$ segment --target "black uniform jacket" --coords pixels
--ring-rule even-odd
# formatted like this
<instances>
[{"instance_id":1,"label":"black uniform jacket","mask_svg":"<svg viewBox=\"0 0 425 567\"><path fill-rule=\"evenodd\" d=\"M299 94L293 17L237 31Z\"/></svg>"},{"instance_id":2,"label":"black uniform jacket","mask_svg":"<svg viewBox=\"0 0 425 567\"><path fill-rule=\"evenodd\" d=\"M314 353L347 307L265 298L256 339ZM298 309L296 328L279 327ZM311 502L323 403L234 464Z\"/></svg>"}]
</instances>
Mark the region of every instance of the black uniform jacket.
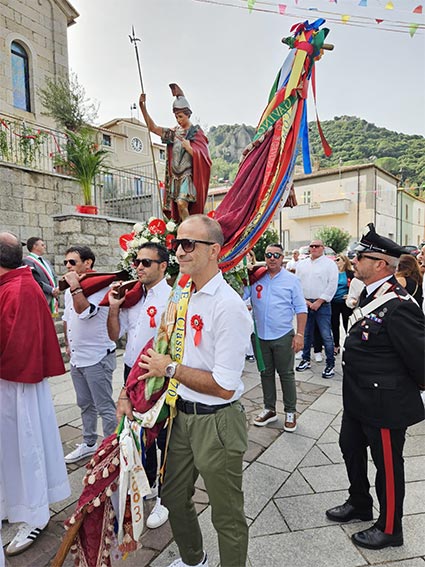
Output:
<instances>
[{"instance_id":1,"label":"black uniform jacket","mask_svg":"<svg viewBox=\"0 0 425 567\"><path fill-rule=\"evenodd\" d=\"M405 428L424 419L424 407L420 395L420 387L425 388L425 325L423 312L393 277L388 282L392 286L386 292L394 291L398 296L371 312L352 326L347 335L343 351L343 397L344 411L361 421L374 427L396 429ZM373 300L381 288L377 289L366 301L364 307Z\"/></svg>"}]
</instances>

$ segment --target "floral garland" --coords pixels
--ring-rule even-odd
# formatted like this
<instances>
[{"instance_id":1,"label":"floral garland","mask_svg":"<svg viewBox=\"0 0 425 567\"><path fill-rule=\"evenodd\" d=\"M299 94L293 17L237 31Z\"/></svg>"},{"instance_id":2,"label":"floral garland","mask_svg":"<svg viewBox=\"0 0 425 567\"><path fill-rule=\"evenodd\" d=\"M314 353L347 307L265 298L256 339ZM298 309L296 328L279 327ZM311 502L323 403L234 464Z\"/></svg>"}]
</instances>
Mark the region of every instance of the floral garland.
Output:
<instances>
[{"instance_id":1,"label":"floral garland","mask_svg":"<svg viewBox=\"0 0 425 567\"><path fill-rule=\"evenodd\" d=\"M128 271L132 278L136 278L136 272L133 266L133 262L136 258L139 247L146 242L153 242L163 245L168 251L170 255L169 264L167 271L167 277L171 278L178 275L179 271L179 266L175 254L171 246L171 242L176 236L177 226L175 222L171 220L166 223L164 220L152 216L148 221L140 222L135 224L131 233L122 235L119 240L120 245L123 250L122 258L118 266L121 269Z\"/></svg>"},{"instance_id":2,"label":"floral garland","mask_svg":"<svg viewBox=\"0 0 425 567\"><path fill-rule=\"evenodd\" d=\"M179 265L174 251L171 246L171 242L176 236L178 226L175 222L171 220L167 222L161 219L154 217L150 217L148 221L140 222L135 224L131 233L123 234L118 241L123 251L122 257L117 268L126 270L132 278L136 279L137 275L133 265L134 260L136 259L138 250L141 245L147 242L155 242L163 245L168 251L170 255L169 264L167 271L167 277L172 278L178 275L179 271ZM242 296L244 291L244 287L248 279L246 264L242 261L232 269L224 273L223 276L229 285Z\"/></svg>"}]
</instances>

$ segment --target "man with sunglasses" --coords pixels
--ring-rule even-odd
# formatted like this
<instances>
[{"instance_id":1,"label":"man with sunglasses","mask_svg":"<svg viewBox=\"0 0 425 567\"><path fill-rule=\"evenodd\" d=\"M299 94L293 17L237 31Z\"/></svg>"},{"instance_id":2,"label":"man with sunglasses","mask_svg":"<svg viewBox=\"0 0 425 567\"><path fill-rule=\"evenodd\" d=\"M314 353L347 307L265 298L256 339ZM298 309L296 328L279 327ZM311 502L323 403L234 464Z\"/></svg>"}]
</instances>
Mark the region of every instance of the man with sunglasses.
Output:
<instances>
[{"instance_id":1,"label":"man with sunglasses","mask_svg":"<svg viewBox=\"0 0 425 567\"><path fill-rule=\"evenodd\" d=\"M296 368L299 373L311 368L310 357L311 346L314 338L315 323L322 337L326 358L326 366L322 373L322 378L329 378L333 376L335 363L334 346L331 328L331 301L337 289L338 281L338 269L334 261L325 256L323 241L315 239L309 244L310 255L296 266L296 276L300 279L308 310L308 316L305 331L302 360Z\"/></svg>"},{"instance_id":2,"label":"man with sunglasses","mask_svg":"<svg viewBox=\"0 0 425 567\"><path fill-rule=\"evenodd\" d=\"M121 283L113 283L108 296L109 304L109 310L107 322L108 333L111 340L116 340L126 334L127 340L124 356L124 386L132 367L135 363L140 352L149 340L155 336L158 327L171 290L165 278L169 260L169 252L160 244L149 241L140 246L134 264L139 282L142 284L140 300L131 307L122 307L126 297L119 298L118 291ZM161 504L160 491L161 487L157 477L157 444L160 449L162 465L164 458L166 435L166 429L162 429L157 439L146 452L146 472L152 491L147 499L158 497L155 504L146 522L147 528L158 528L168 520L168 510ZM117 406L117 416L119 420L124 412L121 406L128 403L124 400L122 405L119 399Z\"/></svg>"},{"instance_id":3,"label":"man with sunglasses","mask_svg":"<svg viewBox=\"0 0 425 567\"><path fill-rule=\"evenodd\" d=\"M284 431L292 432L296 431L296 390L294 370L294 357L296 352L302 349L303 343L307 309L300 283L296 276L282 268L283 260L283 250L281 245L277 243L267 246L265 256L267 271L251 288L251 300L259 338L261 351L265 366L265 370L261 374L261 380L264 402L264 408L254 420L254 426L264 426L277 420L276 407L276 371L278 372L283 394L285 416ZM297 321L297 331L293 330L293 320L295 314Z\"/></svg>"},{"instance_id":4,"label":"man with sunglasses","mask_svg":"<svg viewBox=\"0 0 425 567\"><path fill-rule=\"evenodd\" d=\"M367 472L368 457L367 450L368 445L377 471L375 485L379 506L379 516L373 526L352 535L353 542L362 548L377 549L403 545L402 519L405 488L403 450L407 427L424 419L424 407L421 400L420 389L424 389L425 372L424 359L425 329L424 316L421 310L395 278L399 257L405 250L388 238L378 235L372 223L356 248L357 254L353 261L355 276L366 285L360 297L359 305L351 317L343 351L343 414L339 441L350 483L349 498L345 503L326 512L327 518L338 523L354 519L373 520L373 504Z\"/></svg>"},{"instance_id":5,"label":"man with sunglasses","mask_svg":"<svg viewBox=\"0 0 425 567\"><path fill-rule=\"evenodd\" d=\"M68 272L63 276L70 286L65 292L65 306L63 318L67 353L70 358L71 367L70 371L77 398L77 403L81 410L83 429L83 443L77 445L76 449L64 457L66 463L74 463L87 456L94 454L97 448L97 424L98 414L102 419L102 424L104 437L111 435L115 430L117 424L115 404L112 397L112 375L116 367L115 342L109 338L107 330L108 308L98 305L110 288L104 288L86 297L80 285L80 278L83 274L93 271L95 256L89 246L72 246L66 250L64 264Z\"/></svg>"},{"instance_id":6,"label":"man with sunglasses","mask_svg":"<svg viewBox=\"0 0 425 567\"><path fill-rule=\"evenodd\" d=\"M172 567L203 566L208 564L193 498L197 476L201 475L204 480L212 510L213 523L218 535L220 563L223 567L245 566L247 557L248 529L244 511L242 485L242 472L243 456L247 446L246 415L239 401L244 388L241 378L252 329L252 321L242 299L224 280L218 266L223 237L220 225L205 215L192 215L179 226L177 238L173 243L182 274L192 278L185 285L186 302L179 302L178 309L176 340L184 340L182 357L176 349L174 356L157 354L152 348L142 359L141 367L148 371L142 378L154 376L167 376L174 384L177 380L177 415L173 421L167 459L167 465L162 493L162 501L169 510L169 518L174 536L182 557L172 563Z\"/></svg>"}]
</instances>

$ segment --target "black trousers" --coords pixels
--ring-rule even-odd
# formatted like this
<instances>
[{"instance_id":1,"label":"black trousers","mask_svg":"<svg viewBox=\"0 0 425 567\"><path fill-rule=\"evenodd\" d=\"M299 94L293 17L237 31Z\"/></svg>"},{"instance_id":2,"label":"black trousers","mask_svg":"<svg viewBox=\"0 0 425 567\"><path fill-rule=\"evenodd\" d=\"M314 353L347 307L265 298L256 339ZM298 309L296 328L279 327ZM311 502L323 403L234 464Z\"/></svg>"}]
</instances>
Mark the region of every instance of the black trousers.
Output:
<instances>
[{"instance_id":1,"label":"black trousers","mask_svg":"<svg viewBox=\"0 0 425 567\"><path fill-rule=\"evenodd\" d=\"M379 503L379 516L374 526L388 534L398 534L402 532L403 501L405 493L404 460L402 455L405 438L406 429L388 429L372 427L363 423L344 411L340 435L340 446L344 459L350 484L349 491L349 502L360 511L369 511L372 507L373 500L369 492L370 486L367 474L367 447L369 446L374 464L377 470L375 482L375 487Z\"/></svg>"},{"instance_id":2,"label":"black trousers","mask_svg":"<svg viewBox=\"0 0 425 567\"><path fill-rule=\"evenodd\" d=\"M345 301L331 301L331 308L332 309L331 316L331 321L332 331L334 339L334 343L335 347L340 347L340 317L342 317L343 329L347 332L348 320L351 315L353 310L346 306Z\"/></svg>"}]
</instances>

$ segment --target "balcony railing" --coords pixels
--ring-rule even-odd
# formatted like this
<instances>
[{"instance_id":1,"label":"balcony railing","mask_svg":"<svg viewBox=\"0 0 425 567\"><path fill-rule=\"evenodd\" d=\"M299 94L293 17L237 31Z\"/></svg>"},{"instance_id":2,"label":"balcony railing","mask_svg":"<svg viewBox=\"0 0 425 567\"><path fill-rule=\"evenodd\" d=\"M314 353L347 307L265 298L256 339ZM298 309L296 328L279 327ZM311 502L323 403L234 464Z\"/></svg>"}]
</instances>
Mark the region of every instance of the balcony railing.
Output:
<instances>
[{"instance_id":1,"label":"balcony railing","mask_svg":"<svg viewBox=\"0 0 425 567\"><path fill-rule=\"evenodd\" d=\"M54 165L54 158L55 154L64 152L66 144L66 135L62 132L21 121L13 120L0 115L0 160L7 163L19 165L33 169L37 171L53 173L56 171Z\"/></svg>"},{"instance_id":2,"label":"balcony railing","mask_svg":"<svg viewBox=\"0 0 425 567\"><path fill-rule=\"evenodd\" d=\"M337 200L318 202L314 202L306 204L302 204L289 210L288 214L289 218L294 220L299 219L342 214L350 214L351 200L349 199L337 199Z\"/></svg>"},{"instance_id":3,"label":"balcony railing","mask_svg":"<svg viewBox=\"0 0 425 567\"><path fill-rule=\"evenodd\" d=\"M153 164L147 164L124 170L109 167L96 177L92 192L93 202L99 209L99 213L104 215L138 220L161 215L161 201L155 178ZM66 155L67 136L63 132L16 120L0 115L0 162L23 166L39 172L52 173L66 173L66 168L55 167L54 162L55 155L59 153Z\"/></svg>"}]
</instances>

